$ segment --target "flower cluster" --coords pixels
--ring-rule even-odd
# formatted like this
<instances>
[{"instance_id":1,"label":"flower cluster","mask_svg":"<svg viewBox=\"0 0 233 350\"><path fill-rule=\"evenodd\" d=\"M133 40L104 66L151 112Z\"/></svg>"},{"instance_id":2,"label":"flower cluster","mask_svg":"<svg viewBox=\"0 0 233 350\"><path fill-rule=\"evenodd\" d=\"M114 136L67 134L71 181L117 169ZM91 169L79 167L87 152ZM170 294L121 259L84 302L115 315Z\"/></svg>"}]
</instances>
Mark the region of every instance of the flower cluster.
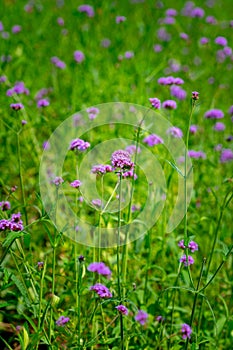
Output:
<instances>
[{"instance_id":1,"label":"flower cluster","mask_svg":"<svg viewBox=\"0 0 233 350\"><path fill-rule=\"evenodd\" d=\"M157 98L149 98L149 100L153 108L154 107L156 109L160 109L161 105L161 103L159 99Z\"/></svg>"},{"instance_id":2,"label":"flower cluster","mask_svg":"<svg viewBox=\"0 0 233 350\"><path fill-rule=\"evenodd\" d=\"M1 202L0 203L0 208L3 212L4 211L10 210L10 206L11 208L10 203L9 201L3 201Z\"/></svg>"},{"instance_id":3,"label":"flower cluster","mask_svg":"<svg viewBox=\"0 0 233 350\"><path fill-rule=\"evenodd\" d=\"M111 298L112 296L112 294L107 287L100 283L96 283L96 284L90 287L90 290L92 290L96 292L99 296L101 298Z\"/></svg>"},{"instance_id":4,"label":"flower cluster","mask_svg":"<svg viewBox=\"0 0 233 350\"><path fill-rule=\"evenodd\" d=\"M69 150L70 150L74 151L72 150L84 151L90 147L90 143L85 141L81 139L75 139L71 141L69 148Z\"/></svg>"},{"instance_id":5,"label":"flower cluster","mask_svg":"<svg viewBox=\"0 0 233 350\"><path fill-rule=\"evenodd\" d=\"M54 184L57 186L58 186L64 182L65 181L61 178L63 177L55 177L52 182Z\"/></svg>"},{"instance_id":6,"label":"flower cluster","mask_svg":"<svg viewBox=\"0 0 233 350\"><path fill-rule=\"evenodd\" d=\"M24 82L20 81L21 82L16 82L14 86L13 87L13 88L8 89L6 94L8 95L6 96L12 96L14 94L24 94L29 95L29 90L25 87Z\"/></svg>"},{"instance_id":7,"label":"flower cluster","mask_svg":"<svg viewBox=\"0 0 233 350\"><path fill-rule=\"evenodd\" d=\"M183 324L181 330L183 340L184 339L191 338L192 329L191 328L188 324Z\"/></svg>"},{"instance_id":8,"label":"flower cluster","mask_svg":"<svg viewBox=\"0 0 233 350\"><path fill-rule=\"evenodd\" d=\"M99 109L95 107L89 107L91 108L87 108L86 113L87 111L90 120L92 120L96 118L99 113Z\"/></svg>"},{"instance_id":9,"label":"flower cluster","mask_svg":"<svg viewBox=\"0 0 233 350\"><path fill-rule=\"evenodd\" d=\"M107 266L102 262L94 262L90 264L87 268L87 270L92 272L96 272L101 275L107 276L111 276L111 272L112 273L109 267Z\"/></svg>"},{"instance_id":10,"label":"flower cluster","mask_svg":"<svg viewBox=\"0 0 233 350\"><path fill-rule=\"evenodd\" d=\"M80 13L84 13L89 17L94 17L94 11L93 7L87 4L82 4L84 5L80 5L78 8L78 10Z\"/></svg>"},{"instance_id":11,"label":"flower cluster","mask_svg":"<svg viewBox=\"0 0 233 350\"><path fill-rule=\"evenodd\" d=\"M21 103L13 103L11 104L10 105L10 106L12 109L17 111L23 109L24 107L25 106Z\"/></svg>"},{"instance_id":12,"label":"flower cluster","mask_svg":"<svg viewBox=\"0 0 233 350\"><path fill-rule=\"evenodd\" d=\"M106 165L100 164L98 165L94 165L92 168L91 172L94 174L103 175L107 173L112 172L112 166L107 164Z\"/></svg>"},{"instance_id":13,"label":"flower cluster","mask_svg":"<svg viewBox=\"0 0 233 350\"><path fill-rule=\"evenodd\" d=\"M191 158L198 159L203 158L201 159L206 159L206 154L202 151L189 150L188 152L188 156Z\"/></svg>"},{"instance_id":14,"label":"flower cluster","mask_svg":"<svg viewBox=\"0 0 233 350\"><path fill-rule=\"evenodd\" d=\"M167 134L170 135L175 138L182 138L183 134L182 130L180 128L173 126L175 127L171 127L167 130Z\"/></svg>"},{"instance_id":15,"label":"flower cluster","mask_svg":"<svg viewBox=\"0 0 233 350\"><path fill-rule=\"evenodd\" d=\"M158 79L158 83L161 85L180 85L184 84L184 83L183 79L182 79L178 77L169 76L167 77L162 77Z\"/></svg>"},{"instance_id":16,"label":"flower cluster","mask_svg":"<svg viewBox=\"0 0 233 350\"><path fill-rule=\"evenodd\" d=\"M113 153L111 157L111 161L114 168L114 169L118 169L123 170L131 169L134 167L134 163L131 160L130 155L127 151L123 150L118 150L114 152Z\"/></svg>"},{"instance_id":17,"label":"flower cluster","mask_svg":"<svg viewBox=\"0 0 233 350\"><path fill-rule=\"evenodd\" d=\"M185 246L184 241L185 240L181 240L178 244L178 246L182 249L189 249L191 253L193 253L198 250L198 244L194 241L190 241L187 246ZM194 262L194 260L192 256L188 255L188 261L185 253L180 259L180 262L184 264L184 266L188 266L193 264Z\"/></svg>"},{"instance_id":18,"label":"flower cluster","mask_svg":"<svg viewBox=\"0 0 233 350\"><path fill-rule=\"evenodd\" d=\"M129 312L127 308L123 305L120 305L116 306L116 309L122 314L127 316Z\"/></svg>"},{"instance_id":19,"label":"flower cluster","mask_svg":"<svg viewBox=\"0 0 233 350\"><path fill-rule=\"evenodd\" d=\"M57 321L56 320L56 325L59 326L63 327L68 321L69 323L70 318L68 317L62 316L61 315Z\"/></svg>"},{"instance_id":20,"label":"flower cluster","mask_svg":"<svg viewBox=\"0 0 233 350\"><path fill-rule=\"evenodd\" d=\"M144 138L143 142L147 144L148 146L153 147L155 145L159 144L163 144L164 142L162 138L155 134L151 134Z\"/></svg>"},{"instance_id":21,"label":"flower cluster","mask_svg":"<svg viewBox=\"0 0 233 350\"><path fill-rule=\"evenodd\" d=\"M74 180L74 181L70 183L70 186L74 188L79 188L82 184L80 180Z\"/></svg>"},{"instance_id":22,"label":"flower cluster","mask_svg":"<svg viewBox=\"0 0 233 350\"><path fill-rule=\"evenodd\" d=\"M162 105L163 108L173 110L171 109L176 109L177 107L177 105L175 101L173 100L167 100L163 102Z\"/></svg>"},{"instance_id":23,"label":"flower cluster","mask_svg":"<svg viewBox=\"0 0 233 350\"><path fill-rule=\"evenodd\" d=\"M57 57L55 56L51 58L51 63L53 63L56 67L60 69L64 69L66 68L66 64Z\"/></svg>"},{"instance_id":24,"label":"flower cluster","mask_svg":"<svg viewBox=\"0 0 233 350\"><path fill-rule=\"evenodd\" d=\"M76 50L74 53L74 60L78 63L80 63L84 61L85 57L84 53L82 51Z\"/></svg>"},{"instance_id":25,"label":"flower cluster","mask_svg":"<svg viewBox=\"0 0 233 350\"><path fill-rule=\"evenodd\" d=\"M11 219L7 220L8 219L4 219L0 220L0 231L10 230L13 231L21 231L24 229L22 220L21 219L21 214L20 212L16 214L12 214Z\"/></svg>"},{"instance_id":26,"label":"flower cluster","mask_svg":"<svg viewBox=\"0 0 233 350\"><path fill-rule=\"evenodd\" d=\"M207 119L222 119L224 116L224 112L223 114L222 110L218 109L212 109L208 111L207 111L204 116Z\"/></svg>"},{"instance_id":27,"label":"flower cluster","mask_svg":"<svg viewBox=\"0 0 233 350\"><path fill-rule=\"evenodd\" d=\"M141 324L141 325L145 325L146 322L149 316L145 311L141 310L140 309L135 317L135 320Z\"/></svg>"}]
</instances>

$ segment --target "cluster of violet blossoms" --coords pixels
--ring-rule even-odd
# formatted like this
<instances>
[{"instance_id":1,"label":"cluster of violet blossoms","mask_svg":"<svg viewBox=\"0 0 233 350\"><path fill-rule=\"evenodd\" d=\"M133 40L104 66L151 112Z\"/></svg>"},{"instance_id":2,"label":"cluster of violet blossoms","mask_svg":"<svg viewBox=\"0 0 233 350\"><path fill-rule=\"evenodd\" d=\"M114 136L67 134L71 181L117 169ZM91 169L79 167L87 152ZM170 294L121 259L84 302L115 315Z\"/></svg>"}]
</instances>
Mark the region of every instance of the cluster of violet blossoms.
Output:
<instances>
[{"instance_id":1,"label":"cluster of violet blossoms","mask_svg":"<svg viewBox=\"0 0 233 350\"><path fill-rule=\"evenodd\" d=\"M4 219L0 220L0 231L4 231L8 230L13 231L21 231L24 229L23 222L21 219L21 214L20 212L16 214L12 214L11 219L7 220L8 219Z\"/></svg>"},{"instance_id":2,"label":"cluster of violet blossoms","mask_svg":"<svg viewBox=\"0 0 233 350\"><path fill-rule=\"evenodd\" d=\"M182 249L189 249L191 253L193 253L198 250L198 244L196 242L192 241L189 242L187 246L185 246L184 241L185 240L181 240L178 244L178 246ZM180 259L180 262L184 264L184 266L188 266L194 264L194 260L192 256L190 255L188 255L188 261L185 253Z\"/></svg>"}]
</instances>

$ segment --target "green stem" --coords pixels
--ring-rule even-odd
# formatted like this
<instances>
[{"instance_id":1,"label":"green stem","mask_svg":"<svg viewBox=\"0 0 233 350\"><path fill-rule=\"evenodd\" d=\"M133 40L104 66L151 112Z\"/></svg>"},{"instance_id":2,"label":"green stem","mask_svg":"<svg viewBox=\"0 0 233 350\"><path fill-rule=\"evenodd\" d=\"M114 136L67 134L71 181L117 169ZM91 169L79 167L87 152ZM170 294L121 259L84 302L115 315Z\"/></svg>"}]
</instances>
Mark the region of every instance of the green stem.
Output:
<instances>
[{"instance_id":1,"label":"green stem","mask_svg":"<svg viewBox=\"0 0 233 350\"><path fill-rule=\"evenodd\" d=\"M17 150L18 160L19 172L20 184L22 196L23 206L23 210L25 218L26 226L28 225L28 220L26 208L26 204L25 195L23 179L22 170L22 163L21 156L20 145L20 141L19 136L20 132L19 132L15 135L17 135Z\"/></svg>"}]
</instances>

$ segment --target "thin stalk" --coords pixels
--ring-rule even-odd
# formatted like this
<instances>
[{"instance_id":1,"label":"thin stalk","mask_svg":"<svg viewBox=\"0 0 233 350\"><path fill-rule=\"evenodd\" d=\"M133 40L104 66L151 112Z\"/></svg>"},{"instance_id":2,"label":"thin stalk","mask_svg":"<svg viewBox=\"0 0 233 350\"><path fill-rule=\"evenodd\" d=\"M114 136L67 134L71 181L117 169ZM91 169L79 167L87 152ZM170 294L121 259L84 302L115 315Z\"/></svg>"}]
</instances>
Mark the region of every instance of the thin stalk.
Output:
<instances>
[{"instance_id":1,"label":"thin stalk","mask_svg":"<svg viewBox=\"0 0 233 350\"><path fill-rule=\"evenodd\" d=\"M151 230L149 230L148 233L148 254L147 261L146 272L144 288L144 294L143 301L144 299L144 304L146 304L146 301L148 293L148 284L149 272L148 274L150 263L151 265L151 257L152 253L151 244Z\"/></svg>"},{"instance_id":2,"label":"thin stalk","mask_svg":"<svg viewBox=\"0 0 233 350\"><path fill-rule=\"evenodd\" d=\"M17 151L18 161L19 171L20 185L22 196L23 206L23 210L25 218L26 226L28 225L28 220L26 208L26 204L25 195L23 179L22 170L21 149L20 151L20 141L19 136L20 132L19 132L15 135L17 135Z\"/></svg>"},{"instance_id":3,"label":"thin stalk","mask_svg":"<svg viewBox=\"0 0 233 350\"><path fill-rule=\"evenodd\" d=\"M37 325L38 333L39 333L41 326L41 319L42 307L43 293L44 277L45 277L46 263L45 263L41 271L40 272L40 285L39 300L39 304L38 321L38 327ZM36 346L36 350L38 349L40 341L40 338L39 338Z\"/></svg>"}]
</instances>

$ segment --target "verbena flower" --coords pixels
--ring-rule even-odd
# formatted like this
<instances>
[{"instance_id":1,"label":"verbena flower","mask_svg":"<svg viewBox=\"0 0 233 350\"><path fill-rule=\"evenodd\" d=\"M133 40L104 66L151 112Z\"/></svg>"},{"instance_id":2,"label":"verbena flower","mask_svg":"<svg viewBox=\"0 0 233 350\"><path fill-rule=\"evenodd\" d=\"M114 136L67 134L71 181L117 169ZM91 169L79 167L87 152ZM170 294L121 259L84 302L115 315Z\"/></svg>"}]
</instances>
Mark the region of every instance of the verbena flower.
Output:
<instances>
[{"instance_id":1,"label":"verbena flower","mask_svg":"<svg viewBox=\"0 0 233 350\"><path fill-rule=\"evenodd\" d=\"M116 306L116 309L122 314L127 316L129 312L127 308L123 305L120 305Z\"/></svg>"},{"instance_id":2,"label":"verbena flower","mask_svg":"<svg viewBox=\"0 0 233 350\"><path fill-rule=\"evenodd\" d=\"M25 86L24 82L20 81L21 82L16 82L14 86L13 87L13 88L7 90L6 95L8 96L12 96L14 94L24 94L28 95L29 93L29 91Z\"/></svg>"},{"instance_id":3,"label":"verbena flower","mask_svg":"<svg viewBox=\"0 0 233 350\"><path fill-rule=\"evenodd\" d=\"M153 134L146 136L143 140L143 142L147 144L148 146L153 147L153 146L158 144L162 144L164 143L163 139L159 136L155 134Z\"/></svg>"},{"instance_id":4,"label":"verbena flower","mask_svg":"<svg viewBox=\"0 0 233 350\"><path fill-rule=\"evenodd\" d=\"M4 219L0 220L0 230L3 231L7 230L16 231L21 231L24 229L23 222L21 219L21 213L19 212L16 214L12 214L11 219L8 220Z\"/></svg>"},{"instance_id":5,"label":"verbena flower","mask_svg":"<svg viewBox=\"0 0 233 350\"><path fill-rule=\"evenodd\" d=\"M51 62L58 68L60 69L64 69L66 68L66 64L57 57L55 56L51 58Z\"/></svg>"},{"instance_id":6,"label":"verbena flower","mask_svg":"<svg viewBox=\"0 0 233 350\"><path fill-rule=\"evenodd\" d=\"M37 102L37 107L40 108L49 106L50 103L49 102L47 99L39 99Z\"/></svg>"},{"instance_id":7,"label":"verbena flower","mask_svg":"<svg viewBox=\"0 0 233 350\"><path fill-rule=\"evenodd\" d=\"M191 17L196 18L203 18L205 14L205 12L202 8L198 7L196 7L192 9L191 13Z\"/></svg>"},{"instance_id":8,"label":"verbena flower","mask_svg":"<svg viewBox=\"0 0 233 350\"><path fill-rule=\"evenodd\" d=\"M12 109L17 111L23 109L24 107L25 106L21 103L13 103L11 104L10 105L10 106Z\"/></svg>"},{"instance_id":9,"label":"verbena flower","mask_svg":"<svg viewBox=\"0 0 233 350\"><path fill-rule=\"evenodd\" d=\"M85 141L81 139L75 139L71 141L69 148L69 150L73 150L84 151L90 147L90 143Z\"/></svg>"},{"instance_id":10,"label":"verbena flower","mask_svg":"<svg viewBox=\"0 0 233 350\"><path fill-rule=\"evenodd\" d=\"M139 153L141 152L141 150L139 146L138 147L135 145L130 145L126 147L125 150L131 155L135 154L136 152Z\"/></svg>"},{"instance_id":11,"label":"verbena flower","mask_svg":"<svg viewBox=\"0 0 233 350\"><path fill-rule=\"evenodd\" d=\"M63 26L64 26L64 19L62 17L58 17L57 20L58 25Z\"/></svg>"},{"instance_id":12,"label":"verbena flower","mask_svg":"<svg viewBox=\"0 0 233 350\"><path fill-rule=\"evenodd\" d=\"M168 134L174 137L175 138L182 138L183 134L182 130L180 128L176 127L171 127L167 130L167 134Z\"/></svg>"},{"instance_id":13,"label":"verbena flower","mask_svg":"<svg viewBox=\"0 0 233 350\"><path fill-rule=\"evenodd\" d=\"M181 328L182 338L184 339L189 338L190 340L192 332L192 331L191 327L187 324L184 323Z\"/></svg>"},{"instance_id":14,"label":"verbena flower","mask_svg":"<svg viewBox=\"0 0 233 350\"><path fill-rule=\"evenodd\" d=\"M146 323L149 316L145 311L141 310L140 309L135 317L135 320L141 324L141 325L145 325L145 323Z\"/></svg>"},{"instance_id":15,"label":"verbena flower","mask_svg":"<svg viewBox=\"0 0 233 350\"><path fill-rule=\"evenodd\" d=\"M115 169L117 169L124 170L133 168L134 164L131 160L130 154L126 151L124 150L118 150L114 152L113 152L111 157L111 161L114 168Z\"/></svg>"},{"instance_id":16,"label":"verbena flower","mask_svg":"<svg viewBox=\"0 0 233 350\"><path fill-rule=\"evenodd\" d=\"M111 272L112 273L109 267L107 266L102 262L94 262L90 264L87 268L87 270L92 272L96 272L101 275L107 276L111 276Z\"/></svg>"},{"instance_id":17,"label":"verbena flower","mask_svg":"<svg viewBox=\"0 0 233 350\"><path fill-rule=\"evenodd\" d=\"M70 321L70 318L68 317L62 316L61 315L57 321L56 320L56 325L59 326L63 327L63 325L64 327L66 323Z\"/></svg>"},{"instance_id":18,"label":"verbena flower","mask_svg":"<svg viewBox=\"0 0 233 350\"><path fill-rule=\"evenodd\" d=\"M179 86L173 85L170 87L170 91L171 95L172 96L180 100L184 100L185 99L187 95L186 91Z\"/></svg>"},{"instance_id":19,"label":"verbena flower","mask_svg":"<svg viewBox=\"0 0 233 350\"><path fill-rule=\"evenodd\" d=\"M74 180L74 181L70 183L70 186L74 188L79 188L82 184L80 180Z\"/></svg>"},{"instance_id":20,"label":"verbena flower","mask_svg":"<svg viewBox=\"0 0 233 350\"><path fill-rule=\"evenodd\" d=\"M100 297L101 298L111 298L112 296L112 294L107 287L100 283L96 283L96 284L90 287L90 290L92 290L96 292Z\"/></svg>"},{"instance_id":21,"label":"verbena flower","mask_svg":"<svg viewBox=\"0 0 233 350\"><path fill-rule=\"evenodd\" d=\"M186 256L187 255L183 255L180 259L180 262L184 264L184 266L188 266L194 264L194 260L192 256L189 255L188 258L188 262Z\"/></svg>"},{"instance_id":22,"label":"verbena flower","mask_svg":"<svg viewBox=\"0 0 233 350\"><path fill-rule=\"evenodd\" d=\"M233 160L233 151L230 149L223 149L220 157L220 162L222 163L226 163L232 160Z\"/></svg>"},{"instance_id":23,"label":"verbena flower","mask_svg":"<svg viewBox=\"0 0 233 350\"><path fill-rule=\"evenodd\" d=\"M167 77L162 77L158 79L158 83L161 85L172 85L172 84L176 85L180 85L184 84L184 83L183 79L182 79L178 77L169 76Z\"/></svg>"},{"instance_id":24,"label":"verbena flower","mask_svg":"<svg viewBox=\"0 0 233 350\"><path fill-rule=\"evenodd\" d=\"M130 59L134 57L134 52L130 51L126 51L124 55L124 56L126 59Z\"/></svg>"},{"instance_id":25,"label":"verbena flower","mask_svg":"<svg viewBox=\"0 0 233 350\"><path fill-rule=\"evenodd\" d=\"M103 175L107 173L112 172L112 166L107 164L108 165L99 164L98 165L94 165L91 170L92 173L94 174Z\"/></svg>"},{"instance_id":26,"label":"verbena flower","mask_svg":"<svg viewBox=\"0 0 233 350\"><path fill-rule=\"evenodd\" d=\"M162 316L160 315L156 317L156 320L160 323L164 321L166 319Z\"/></svg>"},{"instance_id":27,"label":"verbena flower","mask_svg":"<svg viewBox=\"0 0 233 350\"><path fill-rule=\"evenodd\" d=\"M209 39L207 37L204 37L200 38L199 42L201 45L205 45L209 43Z\"/></svg>"},{"instance_id":28,"label":"verbena flower","mask_svg":"<svg viewBox=\"0 0 233 350\"><path fill-rule=\"evenodd\" d=\"M198 128L198 126L196 125L191 125L189 130L191 134L195 134L197 132Z\"/></svg>"},{"instance_id":29,"label":"verbena flower","mask_svg":"<svg viewBox=\"0 0 233 350\"><path fill-rule=\"evenodd\" d=\"M65 181L61 178L63 177L55 177L53 181L52 182L57 186L58 186L64 182Z\"/></svg>"},{"instance_id":30,"label":"verbena flower","mask_svg":"<svg viewBox=\"0 0 233 350\"><path fill-rule=\"evenodd\" d=\"M198 100L199 98L199 92L195 91L193 91L192 94L192 99L194 100Z\"/></svg>"},{"instance_id":31,"label":"verbena flower","mask_svg":"<svg viewBox=\"0 0 233 350\"><path fill-rule=\"evenodd\" d=\"M149 98L149 100L153 108L154 107L156 109L160 109L161 105L161 103L159 99L157 98Z\"/></svg>"},{"instance_id":32,"label":"verbena flower","mask_svg":"<svg viewBox=\"0 0 233 350\"><path fill-rule=\"evenodd\" d=\"M116 19L116 23L118 24L122 22L126 21L126 17L124 16L117 16Z\"/></svg>"},{"instance_id":33,"label":"verbena flower","mask_svg":"<svg viewBox=\"0 0 233 350\"><path fill-rule=\"evenodd\" d=\"M213 129L216 131L224 131L226 127L224 123L218 122L213 126Z\"/></svg>"},{"instance_id":34,"label":"verbena flower","mask_svg":"<svg viewBox=\"0 0 233 350\"><path fill-rule=\"evenodd\" d=\"M89 17L94 17L94 11L93 7L87 4L82 4L84 5L80 5L78 8L78 11L82 13L84 13Z\"/></svg>"},{"instance_id":35,"label":"verbena flower","mask_svg":"<svg viewBox=\"0 0 233 350\"><path fill-rule=\"evenodd\" d=\"M78 63L80 63L84 61L85 57L84 53L82 51L76 50L74 53L74 60Z\"/></svg>"},{"instance_id":36,"label":"verbena flower","mask_svg":"<svg viewBox=\"0 0 233 350\"><path fill-rule=\"evenodd\" d=\"M227 44L227 39L226 38L222 36L218 36L217 38L216 36L215 43L222 46L226 46Z\"/></svg>"},{"instance_id":37,"label":"verbena flower","mask_svg":"<svg viewBox=\"0 0 233 350\"><path fill-rule=\"evenodd\" d=\"M10 202L8 201L4 201L0 202L0 207L2 211L5 211L10 210L11 206L10 207Z\"/></svg>"},{"instance_id":38,"label":"verbena flower","mask_svg":"<svg viewBox=\"0 0 233 350\"><path fill-rule=\"evenodd\" d=\"M184 40L188 40L189 38L188 34L187 34L183 32L179 34L180 38Z\"/></svg>"},{"instance_id":39,"label":"verbena flower","mask_svg":"<svg viewBox=\"0 0 233 350\"><path fill-rule=\"evenodd\" d=\"M184 244L184 240L180 240L182 241L179 241L178 246L183 249L188 248L192 253L198 250L198 244L196 242L192 241L190 241L187 247Z\"/></svg>"},{"instance_id":40,"label":"verbena flower","mask_svg":"<svg viewBox=\"0 0 233 350\"><path fill-rule=\"evenodd\" d=\"M233 115L233 105L231 106L230 107L228 111L228 112L232 117Z\"/></svg>"},{"instance_id":41,"label":"verbena flower","mask_svg":"<svg viewBox=\"0 0 233 350\"><path fill-rule=\"evenodd\" d=\"M87 108L86 112L88 113L89 119L93 120L94 119L96 118L99 113L99 109L95 107L89 107L91 108Z\"/></svg>"},{"instance_id":42,"label":"verbena flower","mask_svg":"<svg viewBox=\"0 0 233 350\"><path fill-rule=\"evenodd\" d=\"M208 110L204 115L205 118L210 119L222 119L224 116L224 112L223 114L222 110L218 109L210 109L212 110Z\"/></svg>"},{"instance_id":43,"label":"verbena flower","mask_svg":"<svg viewBox=\"0 0 233 350\"><path fill-rule=\"evenodd\" d=\"M206 154L202 151L189 150L188 152L188 156L191 158L198 159L202 158L200 159L206 159Z\"/></svg>"},{"instance_id":44,"label":"verbena flower","mask_svg":"<svg viewBox=\"0 0 233 350\"><path fill-rule=\"evenodd\" d=\"M170 8L166 10L165 14L168 16L176 16L177 14L177 10L173 9L174 8Z\"/></svg>"},{"instance_id":45,"label":"verbena flower","mask_svg":"<svg viewBox=\"0 0 233 350\"><path fill-rule=\"evenodd\" d=\"M11 30L12 30L12 33L15 34L16 34L20 32L22 28L20 25L14 25Z\"/></svg>"},{"instance_id":46,"label":"verbena flower","mask_svg":"<svg viewBox=\"0 0 233 350\"><path fill-rule=\"evenodd\" d=\"M41 270L42 270L44 266L44 262L43 261L39 261L37 264L38 269Z\"/></svg>"},{"instance_id":47,"label":"verbena flower","mask_svg":"<svg viewBox=\"0 0 233 350\"><path fill-rule=\"evenodd\" d=\"M96 198L98 199L93 199L92 202L92 204L98 207L101 207L102 203L101 199Z\"/></svg>"},{"instance_id":48,"label":"verbena flower","mask_svg":"<svg viewBox=\"0 0 233 350\"><path fill-rule=\"evenodd\" d=\"M213 16L207 16L205 20L206 22L206 23L210 24L214 24L212 25L217 24L217 21L215 17Z\"/></svg>"}]
</instances>

